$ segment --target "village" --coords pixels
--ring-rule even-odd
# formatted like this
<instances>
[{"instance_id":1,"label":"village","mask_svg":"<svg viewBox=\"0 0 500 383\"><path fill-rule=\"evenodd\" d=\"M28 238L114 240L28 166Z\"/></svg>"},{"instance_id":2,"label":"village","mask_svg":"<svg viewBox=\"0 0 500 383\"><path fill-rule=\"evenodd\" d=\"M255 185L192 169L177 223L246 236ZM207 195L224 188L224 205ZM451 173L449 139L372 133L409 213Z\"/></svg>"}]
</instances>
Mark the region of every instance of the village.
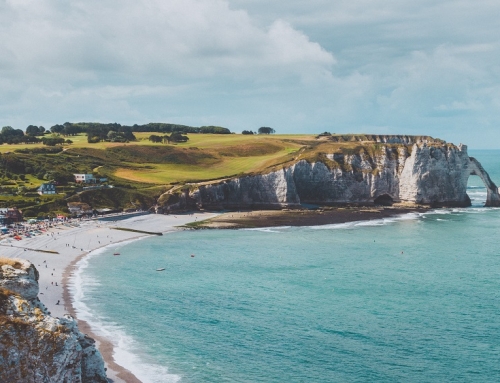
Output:
<instances>
[{"instance_id":1,"label":"village","mask_svg":"<svg viewBox=\"0 0 500 383\"><path fill-rule=\"evenodd\" d=\"M105 216L123 217L138 213L137 209L128 209L124 211L109 208L93 209L89 204L80 202L67 202L67 209L70 214L58 214L54 217L29 218L25 218L21 209L16 207L0 208L0 244L12 243L12 240L19 241L25 238L30 238L34 236L44 234L48 229L57 227L62 225L68 227L77 227L80 222ZM92 174L74 174L75 182L82 185L81 190L92 190L104 188L113 188L112 185L102 184L107 181L107 178L97 178ZM39 186L37 191L39 195L50 195L58 193L56 183L45 183Z\"/></svg>"}]
</instances>

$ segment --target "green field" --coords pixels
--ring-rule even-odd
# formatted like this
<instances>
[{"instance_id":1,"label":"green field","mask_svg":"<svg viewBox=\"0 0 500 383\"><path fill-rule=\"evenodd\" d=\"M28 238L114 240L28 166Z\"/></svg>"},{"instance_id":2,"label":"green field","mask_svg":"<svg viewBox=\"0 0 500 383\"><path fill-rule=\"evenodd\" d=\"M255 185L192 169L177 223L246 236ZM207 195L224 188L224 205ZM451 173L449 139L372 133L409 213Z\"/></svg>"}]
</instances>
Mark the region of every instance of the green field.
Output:
<instances>
[{"instance_id":1,"label":"green field","mask_svg":"<svg viewBox=\"0 0 500 383\"><path fill-rule=\"evenodd\" d=\"M352 141L349 135L342 136L345 141L336 142L311 135L252 135L230 134L189 134L188 142L175 144L153 143L147 140L152 133L135 133L137 141L126 143L101 142L89 144L85 134L68 137L74 142L69 145L65 144L61 153L41 154L37 148L47 148L40 144L0 145L0 153L10 156L15 155L26 163L38 162L29 168L43 168L42 173L46 171L56 171L65 174L67 180L71 179L72 173L95 172L123 185L128 184L140 188L157 185L173 185L181 183L206 181L244 174L259 173L269 171L279 166L301 159L315 161L323 152L348 151L376 150L377 144L364 145L358 141ZM26 174L26 186L33 188L45 181L40 178L40 170L34 174ZM33 154L25 153L17 155L19 149L29 149Z\"/></svg>"}]
</instances>

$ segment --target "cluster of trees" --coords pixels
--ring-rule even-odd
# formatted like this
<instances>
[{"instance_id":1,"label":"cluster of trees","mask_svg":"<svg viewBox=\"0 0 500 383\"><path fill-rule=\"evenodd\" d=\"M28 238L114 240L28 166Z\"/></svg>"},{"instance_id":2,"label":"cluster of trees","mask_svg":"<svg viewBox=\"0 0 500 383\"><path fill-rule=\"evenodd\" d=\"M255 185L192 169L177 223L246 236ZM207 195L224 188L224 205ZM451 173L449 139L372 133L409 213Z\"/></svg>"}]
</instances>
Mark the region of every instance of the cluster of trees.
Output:
<instances>
[{"instance_id":1,"label":"cluster of trees","mask_svg":"<svg viewBox=\"0 0 500 383\"><path fill-rule=\"evenodd\" d=\"M273 128L267 127L260 127L258 130L258 134L271 134L275 133L275 130Z\"/></svg>"},{"instance_id":2,"label":"cluster of trees","mask_svg":"<svg viewBox=\"0 0 500 383\"><path fill-rule=\"evenodd\" d=\"M36 136L43 136L45 133L45 128L31 125L28 126L26 134L20 129L15 129L10 126L5 126L1 128L0 135L0 144L6 143L9 144L34 143L42 143L49 146L53 146L59 144L68 143L72 142L69 140L65 140L62 138L55 138L45 137L39 138Z\"/></svg>"},{"instance_id":3,"label":"cluster of trees","mask_svg":"<svg viewBox=\"0 0 500 383\"><path fill-rule=\"evenodd\" d=\"M51 146L61 145L66 143L67 144L71 144L72 142L71 140L62 138L63 137L43 137L41 140L41 141L44 145Z\"/></svg>"},{"instance_id":4,"label":"cluster of trees","mask_svg":"<svg viewBox=\"0 0 500 383\"><path fill-rule=\"evenodd\" d=\"M271 134L275 133L275 130L273 128L267 127L260 127L258 130L258 134ZM242 133L244 135L250 135L257 134L250 130L243 130Z\"/></svg>"},{"instance_id":5,"label":"cluster of trees","mask_svg":"<svg viewBox=\"0 0 500 383\"><path fill-rule=\"evenodd\" d=\"M67 136L75 135L81 133L87 133L87 139L89 143L94 143L102 141L123 142L135 141L136 139L134 132L145 132L174 133L185 134L189 133L214 134L231 134L230 130L226 128L218 126L210 126L194 127L183 125L163 123L150 123L142 125L135 124L131 126L123 125L116 123L105 124L99 123L71 123L67 122L62 125L55 125L50 128L51 132Z\"/></svg>"},{"instance_id":6,"label":"cluster of trees","mask_svg":"<svg viewBox=\"0 0 500 383\"><path fill-rule=\"evenodd\" d=\"M187 136L182 136L189 133L204 134L231 134L230 130L226 128L218 126L208 126L194 127L183 125L163 123L150 123L142 125L135 124L131 126L123 125L116 123L103 124L101 123L74 123L66 122L63 124L58 124L51 126L50 131L41 126L30 125L26 128L26 132L20 129L15 129L9 126L4 126L0 132L0 144L6 143L10 144L29 143L37 143L42 142L47 145L55 145L69 141L42 138L45 134L52 133L66 137L81 134L87 134L87 139L89 143L94 143L102 141L119 142L124 142L135 141L136 138L133 132L147 132L170 133L170 141L179 142L183 142L187 141Z\"/></svg>"},{"instance_id":7,"label":"cluster of trees","mask_svg":"<svg viewBox=\"0 0 500 383\"><path fill-rule=\"evenodd\" d=\"M46 131L44 127L43 126L37 127L39 126L29 125L26 129L26 135L31 136L42 136L44 135Z\"/></svg>"},{"instance_id":8,"label":"cluster of trees","mask_svg":"<svg viewBox=\"0 0 500 383\"><path fill-rule=\"evenodd\" d=\"M101 141L124 142L134 141L137 139L132 132L132 127L127 126L123 126L117 123L104 124L98 123L73 123L67 122L62 125L55 125L50 128L51 132L65 136L73 136L82 133L86 133L88 142L91 143L96 143Z\"/></svg>"},{"instance_id":9,"label":"cluster of trees","mask_svg":"<svg viewBox=\"0 0 500 383\"><path fill-rule=\"evenodd\" d=\"M183 125L164 123L147 123L149 124L139 125L135 124L131 127L133 132L147 132L170 133L181 133L186 134L190 133L195 134L199 133L202 134L231 134L230 130L226 128L218 126L208 126L194 127Z\"/></svg>"},{"instance_id":10,"label":"cluster of trees","mask_svg":"<svg viewBox=\"0 0 500 383\"><path fill-rule=\"evenodd\" d=\"M149 136L148 140L154 143L163 143L167 142L169 143L173 142L177 143L182 142L186 142L190 139L185 135L183 135L179 132L173 132L172 134L163 136L153 135Z\"/></svg>"}]
</instances>

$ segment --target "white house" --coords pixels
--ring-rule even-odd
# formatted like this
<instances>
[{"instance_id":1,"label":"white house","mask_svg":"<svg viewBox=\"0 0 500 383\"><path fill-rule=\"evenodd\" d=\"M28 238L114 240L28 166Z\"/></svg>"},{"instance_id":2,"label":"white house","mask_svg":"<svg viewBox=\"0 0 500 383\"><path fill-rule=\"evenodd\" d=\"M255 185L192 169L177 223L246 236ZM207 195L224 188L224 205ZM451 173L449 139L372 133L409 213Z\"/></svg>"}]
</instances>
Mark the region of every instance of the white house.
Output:
<instances>
[{"instance_id":1,"label":"white house","mask_svg":"<svg viewBox=\"0 0 500 383\"><path fill-rule=\"evenodd\" d=\"M96 180L93 175L94 174L74 174L75 180L75 182L80 183L95 183L96 181Z\"/></svg>"}]
</instances>

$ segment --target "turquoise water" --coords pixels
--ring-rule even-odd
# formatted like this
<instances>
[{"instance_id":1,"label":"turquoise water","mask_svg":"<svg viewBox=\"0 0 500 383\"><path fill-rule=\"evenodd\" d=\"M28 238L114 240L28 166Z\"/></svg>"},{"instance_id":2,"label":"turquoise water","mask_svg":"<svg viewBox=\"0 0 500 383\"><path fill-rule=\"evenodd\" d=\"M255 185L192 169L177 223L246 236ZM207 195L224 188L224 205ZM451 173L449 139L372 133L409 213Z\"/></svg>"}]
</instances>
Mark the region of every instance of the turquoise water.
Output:
<instances>
[{"instance_id":1,"label":"turquoise water","mask_svg":"<svg viewBox=\"0 0 500 383\"><path fill-rule=\"evenodd\" d=\"M117 345L117 359L146 382L356 382L379 381L387 382L500 381L500 244L500 209L478 208L486 194L472 178L470 191L475 207L466 209L446 209L427 214L411 214L395 219L308 228L285 228L258 230L181 232L120 245L120 257L113 257L114 247L83 262L77 283L79 308L82 317L100 326L104 334L112 337ZM496 183L500 183L500 151L470 152L482 162ZM154 270L165 266L163 273Z\"/></svg>"}]
</instances>

